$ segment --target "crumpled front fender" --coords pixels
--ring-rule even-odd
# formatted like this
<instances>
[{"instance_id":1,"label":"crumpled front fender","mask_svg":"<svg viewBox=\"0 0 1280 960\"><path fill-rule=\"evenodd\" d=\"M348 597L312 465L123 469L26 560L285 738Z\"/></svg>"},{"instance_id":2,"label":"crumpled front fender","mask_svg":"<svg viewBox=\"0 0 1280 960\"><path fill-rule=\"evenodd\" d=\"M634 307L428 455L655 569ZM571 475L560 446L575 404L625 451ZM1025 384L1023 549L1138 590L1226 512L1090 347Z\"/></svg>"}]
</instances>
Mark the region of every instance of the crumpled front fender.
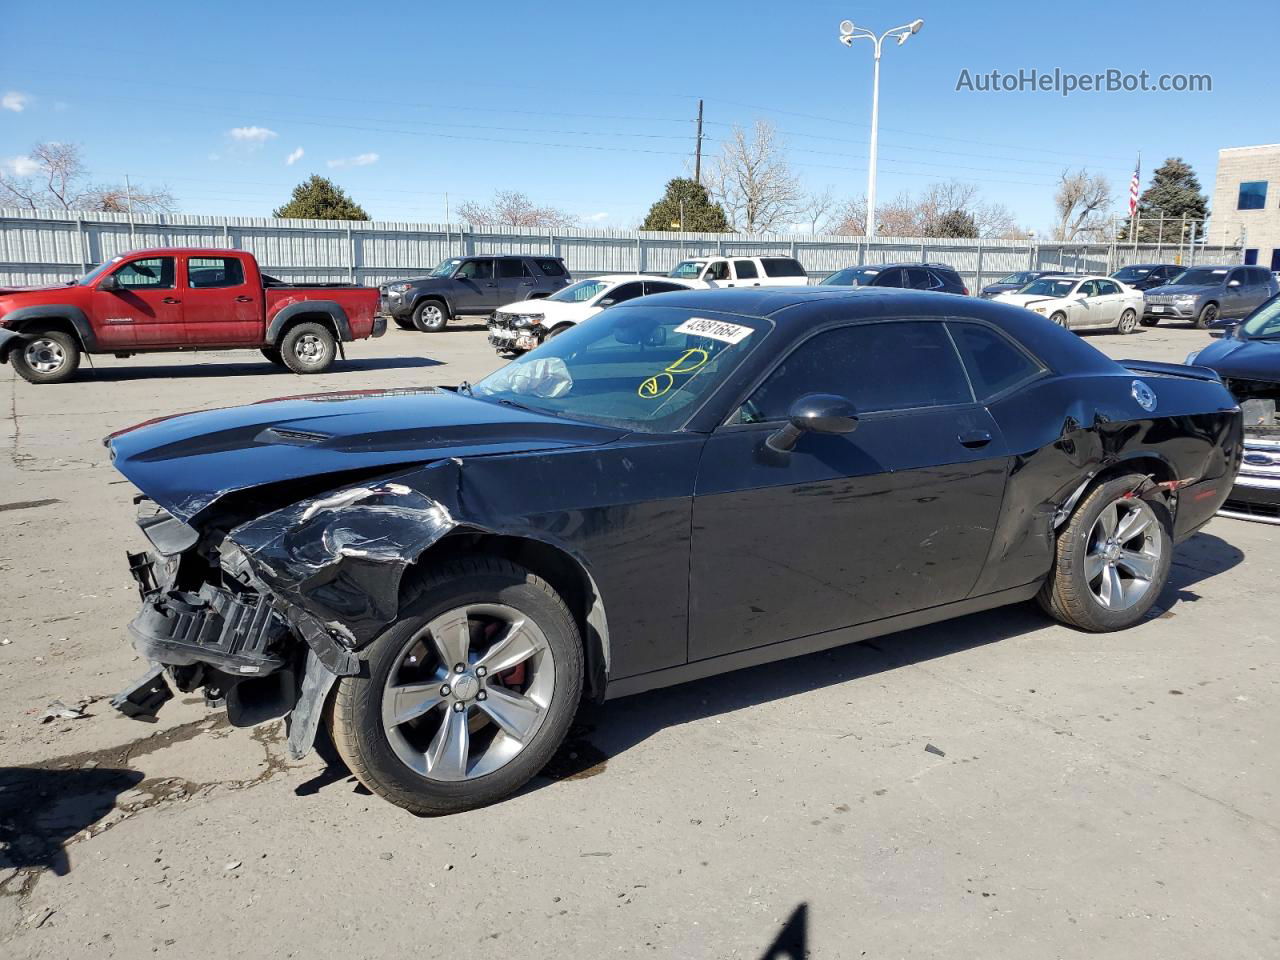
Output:
<instances>
[{"instance_id":1,"label":"crumpled front fender","mask_svg":"<svg viewBox=\"0 0 1280 960\"><path fill-rule=\"evenodd\" d=\"M406 568L426 550L458 525L455 518L460 461L444 460L424 470L432 496L393 479L352 486L275 511L233 529L227 538L244 553L253 571L274 595L313 618L340 646L353 651L371 642L397 615L401 581Z\"/></svg>"}]
</instances>

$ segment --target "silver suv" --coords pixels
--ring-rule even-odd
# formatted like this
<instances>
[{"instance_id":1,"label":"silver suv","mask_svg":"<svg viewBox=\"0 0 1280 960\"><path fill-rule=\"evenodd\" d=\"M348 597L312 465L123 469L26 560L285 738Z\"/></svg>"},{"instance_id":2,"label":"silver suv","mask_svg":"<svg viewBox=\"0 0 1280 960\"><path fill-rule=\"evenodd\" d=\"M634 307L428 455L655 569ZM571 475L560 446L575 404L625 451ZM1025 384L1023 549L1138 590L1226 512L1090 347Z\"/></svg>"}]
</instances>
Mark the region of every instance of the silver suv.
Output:
<instances>
[{"instance_id":1,"label":"silver suv","mask_svg":"<svg viewBox=\"0 0 1280 960\"><path fill-rule=\"evenodd\" d=\"M1151 326L1163 319L1188 320L1200 328L1206 328L1220 320L1239 320L1280 291L1275 278L1265 268L1254 266L1211 266L1190 267L1171 281L1145 296L1144 325Z\"/></svg>"}]
</instances>

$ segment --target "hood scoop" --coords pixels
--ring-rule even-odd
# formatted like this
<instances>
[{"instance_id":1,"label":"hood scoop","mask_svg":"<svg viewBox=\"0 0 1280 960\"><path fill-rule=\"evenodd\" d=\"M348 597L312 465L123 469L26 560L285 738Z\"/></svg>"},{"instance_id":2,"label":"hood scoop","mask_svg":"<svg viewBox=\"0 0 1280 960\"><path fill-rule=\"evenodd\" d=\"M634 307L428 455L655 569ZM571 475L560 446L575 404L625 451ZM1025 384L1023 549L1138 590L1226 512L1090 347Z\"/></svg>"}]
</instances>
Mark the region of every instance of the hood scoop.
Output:
<instances>
[{"instance_id":1,"label":"hood scoop","mask_svg":"<svg viewBox=\"0 0 1280 960\"><path fill-rule=\"evenodd\" d=\"M322 443L332 438L327 434L278 426L269 426L254 437L254 443L271 444L279 444L304 447Z\"/></svg>"}]
</instances>

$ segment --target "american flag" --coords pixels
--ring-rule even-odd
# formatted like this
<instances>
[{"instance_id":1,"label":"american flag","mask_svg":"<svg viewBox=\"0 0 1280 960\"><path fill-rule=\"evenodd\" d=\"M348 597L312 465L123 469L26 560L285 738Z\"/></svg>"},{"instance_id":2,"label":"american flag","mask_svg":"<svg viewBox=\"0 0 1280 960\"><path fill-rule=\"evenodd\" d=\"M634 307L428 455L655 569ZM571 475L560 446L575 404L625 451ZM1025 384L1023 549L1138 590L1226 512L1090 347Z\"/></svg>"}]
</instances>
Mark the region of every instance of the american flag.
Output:
<instances>
[{"instance_id":1,"label":"american flag","mask_svg":"<svg viewBox=\"0 0 1280 960\"><path fill-rule=\"evenodd\" d=\"M1135 214L1137 209L1140 190L1140 155L1130 182L1129 193L1129 212L1131 217Z\"/></svg>"}]
</instances>

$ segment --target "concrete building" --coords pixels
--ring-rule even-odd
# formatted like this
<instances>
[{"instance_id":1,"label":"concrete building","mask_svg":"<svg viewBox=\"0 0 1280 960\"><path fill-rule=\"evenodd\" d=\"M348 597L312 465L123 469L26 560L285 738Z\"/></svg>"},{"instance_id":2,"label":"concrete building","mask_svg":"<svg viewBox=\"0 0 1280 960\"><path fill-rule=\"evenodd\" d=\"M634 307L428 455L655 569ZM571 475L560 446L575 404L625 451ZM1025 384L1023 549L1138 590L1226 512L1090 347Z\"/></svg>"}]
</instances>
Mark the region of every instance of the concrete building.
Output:
<instances>
[{"instance_id":1,"label":"concrete building","mask_svg":"<svg viewBox=\"0 0 1280 960\"><path fill-rule=\"evenodd\" d=\"M1208 226L1208 243L1244 247L1244 263L1261 265L1280 272L1280 144L1221 148L1210 210L1211 216Z\"/></svg>"}]
</instances>

